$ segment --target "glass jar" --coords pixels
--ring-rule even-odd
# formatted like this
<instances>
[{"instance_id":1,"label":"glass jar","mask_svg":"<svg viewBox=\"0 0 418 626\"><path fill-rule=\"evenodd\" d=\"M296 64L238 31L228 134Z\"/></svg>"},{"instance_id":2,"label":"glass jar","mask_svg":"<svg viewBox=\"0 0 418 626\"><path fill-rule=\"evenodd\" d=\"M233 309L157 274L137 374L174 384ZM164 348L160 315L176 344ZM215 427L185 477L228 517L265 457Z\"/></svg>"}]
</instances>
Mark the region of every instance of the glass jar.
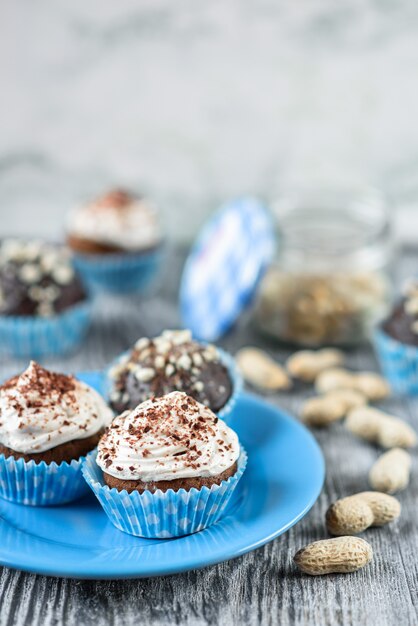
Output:
<instances>
[{"instance_id":1,"label":"glass jar","mask_svg":"<svg viewBox=\"0 0 418 626\"><path fill-rule=\"evenodd\" d=\"M394 254L394 247L388 209L382 195L374 190L332 189L311 189L284 194L274 207L274 215L277 221L278 237L278 256L262 280L255 309L255 320L260 330L282 341L303 346L342 345L356 344L368 338L371 328L387 311L391 296L391 267Z\"/></svg>"}]
</instances>

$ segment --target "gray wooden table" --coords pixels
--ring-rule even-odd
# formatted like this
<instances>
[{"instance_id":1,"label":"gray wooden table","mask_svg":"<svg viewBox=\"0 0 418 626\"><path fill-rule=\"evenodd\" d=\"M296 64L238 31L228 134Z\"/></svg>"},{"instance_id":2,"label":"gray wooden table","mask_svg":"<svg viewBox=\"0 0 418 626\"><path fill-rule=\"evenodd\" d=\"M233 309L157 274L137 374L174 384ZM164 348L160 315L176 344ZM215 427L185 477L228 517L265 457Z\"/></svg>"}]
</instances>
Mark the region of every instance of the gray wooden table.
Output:
<instances>
[{"instance_id":1,"label":"gray wooden table","mask_svg":"<svg viewBox=\"0 0 418 626\"><path fill-rule=\"evenodd\" d=\"M46 626L65 624L166 625L288 624L385 626L395 624L406 626L418 624L418 544L417 511L418 482L414 479L406 492L399 495L403 508L400 521L385 528L368 530L366 536L373 546L375 557L373 563L365 569L353 574L313 578L299 574L292 562L292 555L306 543L326 537L324 515L330 502L344 495L367 488L367 471L379 452L373 447L356 439L338 425L327 431L314 431L326 457L327 477L323 492L311 511L296 527L264 547L237 559L202 570L162 578L122 581L79 581L38 576L2 568L0 576L0 624L42 624ZM117 303L107 300L99 302L94 327L82 351L66 360L45 361L47 365L70 371L99 368L143 334L154 334L178 324L176 297L182 254L174 254L158 294L146 301ZM418 427L417 400L393 398L385 403L386 408L408 419ZM222 343L232 351L243 345L256 342L264 348L268 345L247 326L239 329ZM376 368L371 350L365 348L348 354L348 363L355 368ZM302 399L300 391L270 397L271 401L296 414ZM415 269L418 255L404 253L399 274L407 275ZM0 378L5 377L24 367L25 362L0 363ZM280 361L286 357L286 351L272 349Z\"/></svg>"}]
</instances>

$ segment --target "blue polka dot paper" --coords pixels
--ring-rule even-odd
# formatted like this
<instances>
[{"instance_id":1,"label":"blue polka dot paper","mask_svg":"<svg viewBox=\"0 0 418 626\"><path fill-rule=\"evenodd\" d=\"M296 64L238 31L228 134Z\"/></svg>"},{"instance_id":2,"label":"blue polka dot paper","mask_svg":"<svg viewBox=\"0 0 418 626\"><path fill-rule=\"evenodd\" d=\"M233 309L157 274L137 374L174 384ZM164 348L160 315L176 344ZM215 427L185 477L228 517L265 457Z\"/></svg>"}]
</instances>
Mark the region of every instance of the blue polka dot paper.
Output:
<instances>
[{"instance_id":1,"label":"blue polka dot paper","mask_svg":"<svg viewBox=\"0 0 418 626\"><path fill-rule=\"evenodd\" d=\"M104 483L102 471L96 463L97 451L88 454L82 467L84 477L98 499L110 521L120 530L131 535L149 538L169 538L182 536L197 532L217 522L224 512L246 467L247 457L245 451L241 449L237 472L227 480L210 488L204 487L199 490L194 488L188 491L181 489L176 492L170 489L166 492L158 491L154 493L147 491L141 494L135 491L131 493L110 488Z\"/></svg>"},{"instance_id":2,"label":"blue polka dot paper","mask_svg":"<svg viewBox=\"0 0 418 626\"><path fill-rule=\"evenodd\" d=\"M94 293L105 292L115 294L143 293L156 277L162 263L164 253L162 247L155 250L138 254L126 254L90 255L74 254L74 265L80 274L87 288Z\"/></svg>"},{"instance_id":3,"label":"blue polka dot paper","mask_svg":"<svg viewBox=\"0 0 418 626\"><path fill-rule=\"evenodd\" d=\"M62 313L50 318L14 316L0 316L0 354L28 358L36 358L47 355L60 355L71 351L78 347L84 338L91 322L92 310L92 304L89 300L73 306Z\"/></svg>"},{"instance_id":4,"label":"blue polka dot paper","mask_svg":"<svg viewBox=\"0 0 418 626\"><path fill-rule=\"evenodd\" d=\"M22 459L7 458L1 453L0 458L0 497L12 502L26 505L41 506L59 505L75 500L85 495L89 491L81 471L82 459L74 460L69 463L63 462L59 465L54 462L48 464L43 461L37 464L32 460L27 462Z\"/></svg>"},{"instance_id":5,"label":"blue polka dot paper","mask_svg":"<svg viewBox=\"0 0 418 626\"><path fill-rule=\"evenodd\" d=\"M394 339L378 328L374 334L374 346L384 373L394 391L401 394L418 395L418 348L411 345L404 344Z\"/></svg>"},{"instance_id":6,"label":"blue polka dot paper","mask_svg":"<svg viewBox=\"0 0 418 626\"><path fill-rule=\"evenodd\" d=\"M184 327L191 329L195 337L202 340L215 341L229 330L252 300L258 284L273 256L275 244L272 221L265 207L256 198L241 198L233 201L220 209L203 228L187 260L183 273L180 292L180 307Z\"/></svg>"}]
</instances>

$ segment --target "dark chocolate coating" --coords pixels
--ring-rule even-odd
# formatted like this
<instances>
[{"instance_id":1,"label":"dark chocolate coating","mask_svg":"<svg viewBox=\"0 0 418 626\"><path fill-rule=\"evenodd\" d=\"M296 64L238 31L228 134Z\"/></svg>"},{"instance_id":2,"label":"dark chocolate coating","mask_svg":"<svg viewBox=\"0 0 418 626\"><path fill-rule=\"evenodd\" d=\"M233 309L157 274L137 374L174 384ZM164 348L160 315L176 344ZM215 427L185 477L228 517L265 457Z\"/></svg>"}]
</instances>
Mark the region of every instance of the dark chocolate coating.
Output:
<instances>
[{"instance_id":1,"label":"dark chocolate coating","mask_svg":"<svg viewBox=\"0 0 418 626\"><path fill-rule=\"evenodd\" d=\"M203 365L198 378L203 384L203 391L194 390L189 371L179 372L181 380L180 385L174 380L159 373L151 382L140 382L132 372L124 372L118 382L118 387L129 395L128 402L111 402L111 406L118 414L128 409L132 409L152 396L161 397L173 391L180 390L202 403L207 400L209 408L216 413L227 403L232 394L232 383L226 368L221 362L210 362Z\"/></svg>"},{"instance_id":2,"label":"dark chocolate coating","mask_svg":"<svg viewBox=\"0 0 418 626\"><path fill-rule=\"evenodd\" d=\"M86 299L86 293L78 276L75 274L69 283L64 285L60 284L55 281L50 273L44 273L40 279L31 284L27 284L20 279L18 273L22 263L12 260L0 264L0 290L1 296L0 311L0 315L11 316L38 316L37 309L39 302L30 297L29 291L31 287L35 287L44 288L53 287L57 288L57 297L53 299L51 304L54 314L62 312L74 305ZM36 265L39 261L32 262Z\"/></svg>"},{"instance_id":3,"label":"dark chocolate coating","mask_svg":"<svg viewBox=\"0 0 418 626\"><path fill-rule=\"evenodd\" d=\"M236 461L232 466L220 474L212 477L197 477L181 478L172 480L145 482L138 480L129 480L116 478L105 472L103 474L105 483L111 488L115 488L119 491L125 490L129 493L136 491L140 493L147 491L155 492L159 489L164 492L170 489L177 491L181 489L189 490L193 488L200 489L205 486L209 488L214 484L218 485L223 481L234 475L238 469Z\"/></svg>"},{"instance_id":4,"label":"dark chocolate coating","mask_svg":"<svg viewBox=\"0 0 418 626\"><path fill-rule=\"evenodd\" d=\"M382 324L382 330L388 334L389 336L402 343L409 345L418 346L418 334L412 331L412 325L416 318L406 313L404 308L405 300L403 300L396 305L391 314Z\"/></svg>"}]
</instances>

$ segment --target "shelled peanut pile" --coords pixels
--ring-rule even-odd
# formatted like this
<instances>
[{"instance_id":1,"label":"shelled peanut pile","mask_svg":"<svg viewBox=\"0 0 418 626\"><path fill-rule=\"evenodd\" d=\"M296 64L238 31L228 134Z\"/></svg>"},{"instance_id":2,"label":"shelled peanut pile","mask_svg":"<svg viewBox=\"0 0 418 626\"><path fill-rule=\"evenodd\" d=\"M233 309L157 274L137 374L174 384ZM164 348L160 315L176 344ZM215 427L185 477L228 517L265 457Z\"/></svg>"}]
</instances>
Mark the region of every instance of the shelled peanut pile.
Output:
<instances>
[{"instance_id":1,"label":"shelled peanut pile","mask_svg":"<svg viewBox=\"0 0 418 626\"><path fill-rule=\"evenodd\" d=\"M345 354L337 349L303 350L294 353L283 366L279 364L263 351L252 347L244 347L236 355L236 363L247 383L263 391L278 391L291 389L294 379L313 385L316 394L304 402L300 416L307 425L317 427L327 427L336 422L344 419L344 425L353 434L386 450L376 461L370 469L368 478L370 486L374 491L362 492L345 497L330 505L327 511L325 522L327 530L334 538L314 542L298 551L293 560L303 572L312 575L353 572L367 565L373 559L373 550L369 543L356 536L369 528L382 526L396 520L401 515L401 504L392 494L406 488L410 480L411 458L406 449L413 448L417 443L417 434L409 424L400 418L386 413L370 405L385 399L390 395L390 387L383 377L373 372L354 372L344 368Z\"/></svg>"}]
</instances>

